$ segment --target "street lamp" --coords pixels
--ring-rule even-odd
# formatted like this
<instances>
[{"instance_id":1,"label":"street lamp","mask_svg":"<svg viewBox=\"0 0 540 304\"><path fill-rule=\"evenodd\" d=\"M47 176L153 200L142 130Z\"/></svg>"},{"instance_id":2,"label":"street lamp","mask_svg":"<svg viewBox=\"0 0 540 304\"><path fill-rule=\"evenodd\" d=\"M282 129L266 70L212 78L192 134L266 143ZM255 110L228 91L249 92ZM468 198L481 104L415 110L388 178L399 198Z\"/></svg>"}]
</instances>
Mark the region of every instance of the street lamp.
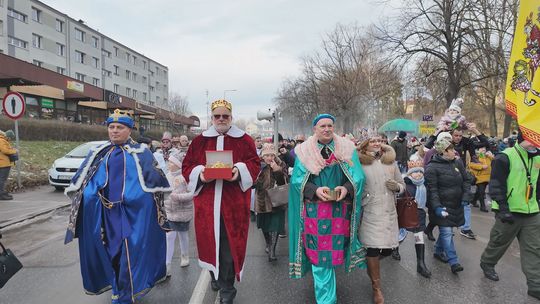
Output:
<instances>
[{"instance_id":1,"label":"street lamp","mask_svg":"<svg viewBox=\"0 0 540 304\"><path fill-rule=\"evenodd\" d=\"M226 89L228 90L224 90L223 93L223 99L226 99L226 92L235 92L238 90L234 89Z\"/></svg>"}]
</instances>

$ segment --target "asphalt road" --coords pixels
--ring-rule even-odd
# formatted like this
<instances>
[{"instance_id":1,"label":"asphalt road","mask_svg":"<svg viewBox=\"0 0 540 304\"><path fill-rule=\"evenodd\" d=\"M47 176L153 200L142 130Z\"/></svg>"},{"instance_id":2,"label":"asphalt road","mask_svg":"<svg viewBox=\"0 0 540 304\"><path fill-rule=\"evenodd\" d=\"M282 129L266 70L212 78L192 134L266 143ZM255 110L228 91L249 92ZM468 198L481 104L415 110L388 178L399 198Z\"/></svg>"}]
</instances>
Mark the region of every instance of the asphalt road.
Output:
<instances>
[{"instance_id":1,"label":"asphalt road","mask_svg":"<svg viewBox=\"0 0 540 304\"><path fill-rule=\"evenodd\" d=\"M501 281L492 282L484 278L479 265L479 258L487 242L493 219L492 214L480 213L476 207L473 211L473 229L478 235L478 240L468 240L456 233L455 239L458 255L465 270L458 275L452 274L448 265L432 259L432 242L427 241L426 263L433 273L432 279L426 279L417 274L413 238L411 233L401 245L400 250L403 259L399 262L388 258L381 261L381 269L384 295L387 303L540 303L526 294L525 278L521 271L517 243L514 243L497 266ZM88 296L83 293L79 267L77 241L63 246L63 236L67 219L67 209L62 209L52 215L4 232L3 242L19 256L25 267L0 291L0 303L110 303L110 291L98 296ZM269 263L264 251L262 235L252 222L249 237L247 258L242 282L237 284L238 294L235 303L314 303L313 284L311 275L299 280L288 279L287 239L280 239L277 262ZM210 304L215 303L217 294L210 289L196 261L196 250L191 231L191 266L180 268L178 253L173 260L173 275L169 280L155 287L147 296L137 303L189 303L199 279L201 278L197 292L202 294L198 303ZM340 268L337 272L337 290L339 303L372 303L370 281L364 269L347 274Z\"/></svg>"}]
</instances>

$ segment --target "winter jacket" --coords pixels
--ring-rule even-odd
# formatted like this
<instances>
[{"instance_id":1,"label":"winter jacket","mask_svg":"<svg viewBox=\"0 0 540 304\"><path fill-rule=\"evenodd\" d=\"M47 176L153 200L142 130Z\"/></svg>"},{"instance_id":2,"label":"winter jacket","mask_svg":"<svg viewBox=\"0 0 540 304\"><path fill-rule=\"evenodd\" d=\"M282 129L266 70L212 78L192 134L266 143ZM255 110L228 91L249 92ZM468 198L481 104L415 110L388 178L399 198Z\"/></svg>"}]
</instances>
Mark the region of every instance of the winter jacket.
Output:
<instances>
[{"instance_id":1,"label":"winter jacket","mask_svg":"<svg viewBox=\"0 0 540 304\"><path fill-rule=\"evenodd\" d=\"M491 163L493 159L493 156L483 155L485 156L478 156L478 161L476 162L471 161L469 164L469 169L471 173L475 176L476 180L476 184L489 182L490 177L491 173ZM483 168L484 165L488 165L486 169Z\"/></svg>"},{"instance_id":2,"label":"winter jacket","mask_svg":"<svg viewBox=\"0 0 540 304\"><path fill-rule=\"evenodd\" d=\"M407 142L405 139L401 140L400 139L396 139L391 142L391 146L394 150L396 155L396 159L399 163L406 164L408 160L409 157L408 152Z\"/></svg>"},{"instance_id":3,"label":"winter jacket","mask_svg":"<svg viewBox=\"0 0 540 304\"><path fill-rule=\"evenodd\" d=\"M471 202L471 194L470 192L471 182L470 178L465 169L461 160L457 158L451 161L444 159L441 155L436 154L427 166L425 174L425 184L427 189L428 205L430 222L440 226L453 227L458 227L464 225L464 209L461 202ZM449 215L445 218L438 217L435 213L437 207L445 207Z\"/></svg>"},{"instance_id":4,"label":"winter jacket","mask_svg":"<svg viewBox=\"0 0 540 304\"><path fill-rule=\"evenodd\" d=\"M272 188L277 184L278 186L286 183L287 167L285 163L276 157L275 160L278 165L282 168L280 171L274 172L269 165L263 164L263 167L256 181L255 186L255 211L258 213L267 213L272 212L272 203L268 194L268 190Z\"/></svg>"},{"instance_id":5,"label":"winter jacket","mask_svg":"<svg viewBox=\"0 0 540 304\"><path fill-rule=\"evenodd\" d=\"M189 222L193 217L193 192L188 191L186 182L181 173L181 169L176 171L167 173L167 178L173 190L166 198L164 203L168 220L175 222Z\"/></svg>"},{"instance_id":6,"label":"winter jacket","mask_svg":"<svg viewBox=\"0 0 540 304\"><path fill-rule=\"evenodd\" d=\"M365 182L362 203L363 213L359 230L360 239L364 246L368 248L394 248L398 246L398 229L397 212L395 207L396 199L396 193L391 191L385 186L385 182L390 179L397 181L400 189L399 193L403 193L405 186L402 177L395 161L395 152L389 145L382 145L383 154L378 160L372 156L361 151L359 155L362 166L365 176Z\"/></svg>"},{"instance_id":7,"label":"winter jacket","mask_svg":"<svg viewBox=\"0 0 540 304\"><path fill-rule=\"evenodd\" d=\"M8 139L5 135L0 133L0 168L9 167L13 165L9 158L9 155L17 154L17 150L12 147Z\"/></svg>"}]
</instances>

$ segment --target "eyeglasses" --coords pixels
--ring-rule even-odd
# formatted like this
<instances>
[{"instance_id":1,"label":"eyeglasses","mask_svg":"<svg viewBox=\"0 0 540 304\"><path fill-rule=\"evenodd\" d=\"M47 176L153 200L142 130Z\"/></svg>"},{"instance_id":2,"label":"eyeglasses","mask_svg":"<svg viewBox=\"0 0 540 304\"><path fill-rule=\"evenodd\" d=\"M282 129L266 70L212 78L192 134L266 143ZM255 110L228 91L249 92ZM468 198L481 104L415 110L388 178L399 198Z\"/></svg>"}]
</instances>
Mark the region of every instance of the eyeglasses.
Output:
<instances>
[{"instance_id":1,"label":"eyeglasses","mask_svg":"<svg viewBox=\"0 0 540 304\"><path fill-rule=\"evenodd\" d=\"M215 114L213 115L214 119L218 120L219 119L225 119L225 120L229 119L230 115L228 114Z\"/></svg>"}]
</instances>

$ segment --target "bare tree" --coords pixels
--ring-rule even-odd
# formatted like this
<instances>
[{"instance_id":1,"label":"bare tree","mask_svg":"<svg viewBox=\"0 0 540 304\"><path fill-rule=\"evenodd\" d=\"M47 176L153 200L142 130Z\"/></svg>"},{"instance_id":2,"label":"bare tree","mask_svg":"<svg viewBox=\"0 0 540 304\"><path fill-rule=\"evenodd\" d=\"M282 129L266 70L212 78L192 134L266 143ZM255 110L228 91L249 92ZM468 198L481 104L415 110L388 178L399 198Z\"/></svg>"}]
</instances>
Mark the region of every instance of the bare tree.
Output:
<instances>
[{"instance_id":1,"label":"bare tree","mask_svg":"<svg viewBox=\"0 0 540 304\"><path fill-rule=\"evenodd\" d=\"M174 92L170 92L169 94L169 98L167 102L170 110L172 112L180 115L187 116L191 115L191 112L189 108L189 103L186 96L183 96L178 93Z\"/></svg>"}]
</instances>

